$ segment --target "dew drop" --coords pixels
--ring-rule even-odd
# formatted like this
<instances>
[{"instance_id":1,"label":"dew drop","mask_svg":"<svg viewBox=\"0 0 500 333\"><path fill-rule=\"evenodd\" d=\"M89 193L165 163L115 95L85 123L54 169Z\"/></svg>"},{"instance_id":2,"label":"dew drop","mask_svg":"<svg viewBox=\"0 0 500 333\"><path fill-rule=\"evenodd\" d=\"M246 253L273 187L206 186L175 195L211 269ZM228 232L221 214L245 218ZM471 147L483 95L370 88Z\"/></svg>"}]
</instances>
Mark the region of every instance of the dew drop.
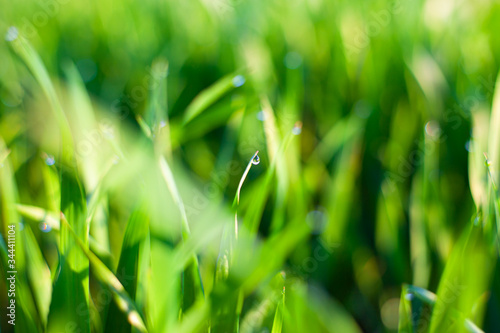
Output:
<instances>
[{"instance_id":1,"label":"dew drop","mask_svg":"<svg viewBox=\"0 0 500 333\"><path fill-rule=\"evenodd\" d=\"M405 296L405 299L409 301L412 301L414 297L415 296L411 293L407 293Z\"/></svg>"},{"instance_id":2,"label":"dew drop","mask_svg":"<svg viewBox=\"0 0 500 333\"><path fill-rule=\"evenodd\" d=\"M257 115L257 119L261 121L264 121L266 118L265 112L262 110L258 112Z\"/></svg>"},{"instance_id":3,"label":"dew drop","mask_svg":"<svg viewBox=\"0 0 500 333\"><path fill-rule=\"evenodd\" d=\"M41 222L39 225L40 230L43 232L47 233L51 231L52 229L50 225L44 222Z\"/></svg>"},{"instance_id":4,"label":"dew drop","mask_svg":"<svg viewBox=\"0 0 500 333\"><path fill-rule=\"evenodd\" d=\"M491 165L491 164L490 160L486 157L485 161L485 165L486 167L490 167Z\"/></svg>"},{"instance_id":5,"label":"dew drop","mask_svg":"<svg viewBox=\"0 0 500 333\"><path fill-rule=\"evenodd\" d=\"M17 39L19 33L17 28L13 26L10 26L5 36L5 40L10 42L15 40L16 39Z\"/></svg>"},{"instance_id":6,"label":"dew drop","mask_svg":"<svg viewBox=\"0 0 500 333\"><path fill-rule=\"evenodd\" d=\"M260 162L260 157L258 155L254 155L256 156L252 159L252 164L255 165L259 164Z\"/></svg>"},{"instance_id":7,"label":"dew drop","mask_svg":"<svg viewBox=\"0 0 500 333\"><path fill-rule=\"evenodd\" d=\"M302 128L302 124L299 120L298 122L296 122L292 130L292 133L295 135L297 135L301 134Z\"/></svg>"},{"instance_id":8,"label":"dew drop","mask_svg":"<svg viewBox=\"0 0 500 333\"><path fill-rule=\"evenodd\" d=\"M478 226L480 222L480 219L478 215L474 220L474 226Z\"/></svg>"},{"instance_id":9,"label":"dew drop","mask_svg":"<svg viewBox=\"0 0 500 333\"><path fill-rule=\"evenodd\" d=\"M441 130L438 122L433 120L428 122L427 122L425 126L425 131L427 134L428 135L433 138L437 138L441 133Z\"/></svg>"},{"instance_id":10,"label":"dew drop","mask_svg":"<svg viewBox=\"0 0 500 333\"><path fill-rule=\"evenodd\" d=\"M161 129L162 128L166 126L166 121L165 120L161 120L159 125Z\"/></svg>"},{"instance_id":11,"label":"dew drop","mask_svg":"<svg viewBox=\"0 0 500 333\"><path fill-rule=\"evenodd\" d=\"M232 79L232 83L234 87L238 87L242 86L245 82L246 81L244 77L241 75L237 75Z\"/></svg>"},{"instance_id":12,"label":"dew drop","mask_svg":"<svg viewBox=\"0 0 500 333\"><path fill-rule=\"evenodd\" d=\"M473 142L474 141L471 140L467 141L465 145L465 149L469 152L473 152L474 151L474 147Z\"/></svg>"},{"instance_id":13,"label":"dew drop","mask_svg":"<svg viewBox=\"0 0 500 333\"><path fill-rule=\"evenodd\" d=\"M45 163L49 166L51 166L55 164L55 161L54 156L50 155L46 155L48 156L45 159Z\"/></svg>"},{"instance_id":14,"label":"dew drop","mask_svg":"<svg viewBox=\"0 0 500 333\"><path fill-rule=\"evenodd\" d=\"M306 217L306 222L310 227L312 229L312 233L317 235L322 233L324 230L327 224L328 220L326 213L323 208L319 208L316 210L314 210L308 213Z\"/></svg>"}]
</instances>

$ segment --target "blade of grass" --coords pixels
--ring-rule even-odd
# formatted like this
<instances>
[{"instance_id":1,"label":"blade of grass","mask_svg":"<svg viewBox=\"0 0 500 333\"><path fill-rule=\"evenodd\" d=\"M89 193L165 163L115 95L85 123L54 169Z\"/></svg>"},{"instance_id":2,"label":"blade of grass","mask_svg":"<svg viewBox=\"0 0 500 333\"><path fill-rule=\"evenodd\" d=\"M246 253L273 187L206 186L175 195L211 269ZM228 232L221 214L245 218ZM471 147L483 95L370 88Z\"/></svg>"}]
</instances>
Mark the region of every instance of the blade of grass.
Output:
<instances>
[{"instance_id":1,"label":"blade of grass","mask_svg":"<svg viewBox=\"0 0 500 333\"><path fill-rule=\"evenodd\" d=\"M0 138L0 152L3 152L4 158L3 165L0 169L0 208L1 234L3 239L2 254L2 267L12 269L7 261L13 258L8 256L12 252L7 252L11 247L7 248L8 240L3 238L8 234L8 226L13 226L16 232L15 245L15 255L16 287L15 299L16 305L15 323L17 329L21 332L35 332L43 329L42 322L31 294L29 284L27 254L25 248L24 238L20 229L20 218L14 206L18 201L18 194L10 159L6 154L7 148L1 136ZM5 269L2 275L6 273L7 269Z\"/></svg>"},{"instance_id":2,"label":"blade of grass","mask_svg":"<svg viewBox=\"0 0 500 333\"><path fill-rule=\"evenodd\" d=\"M401 312L401 303L404 303L404 309L406 313L404 318L400 318L400 332L412 332L416 330L421 331L424 326L427 332L429 321L429 313L421 310L418 313L414 312L412 303L420 302L425 306L429 306L433 314L440 309L436 309L436 305L440 303L439 297L431 292L422 288L410 285L404 285L402 289L400 308ZM453 328L453 332L460 331L472 333L485 333L470 320L465 318L463 314L451 308L449 315L450 317L449 327L448 325L443 332L448 332ZM411 326L406 328L412 331L405 330L401 330L401 323Z\"/></svg>"},{"instance_id":3,"label":"blade of grass","mask_svg":"<svg viewBox=\"0 0 500 333\"><path fill-rule=\"evenodd\" d=\"M172 147L170 135L170 128L168 116L167 87L167 78L169 62L163 58L158 58L153 62L152 71L153 80L151 81L150 88L151 99L150 99L146 116L146 119L153 131L152 135L154 140L156 153L165 155L170 160L172 152Z\"/></svg>"},{"instance_id":4,"label":"blade of grass","mask_svg":"<svg viewBox=\"0 0 500 333\"><path fill-rule=\"evenodd\" d=\"M495 261L485 239L483 232L481 217L479 215L472 226L462 233L461 237L455 245L450 258L447 262L445 269L438 288L436 303L432 314L430 330L431 333L447 331L451 324L457 324L456 331L469 331L460 323L467 318L472 317L474 304L488 288ZM475 313L474 317L480 326L484 314ZM480 270L482 274L478 275L473 272ZM474 266L474 271L469 268Z\"/></svg>"},{"instance_id":5,"label":"blade of grass","mask_svg":"<svg viewBox=\"0 0 500 333\"><path fill-rule=\"evenodd\" d=\"M140 248L148 236L149 228L149 217L147 205L143 204L131 214L127 224L120 257L116 272L118 279L125 288L125 290L133 302L136 298L136 292L138 287L139 269ZM106 331L121 332L130 332L131 328L130 324L126 320L125 314L113 303L108 312L106 324Z\"/></svg>"},{"instance_id":6,"label":"blade of grass","mask_svg":"<svg viewBox=\"0 0 500 333\"><path fill-rule=\"evenodd\" d=\"M227 280L231 269L234 254L233 249L238 238L238 223L237 210L240 200L240 195L243 184L252 166L259 163L258 151L256 151L248 163L241 178L236 191L232 206L234 213L234 225L225 225L220 245L219 254L216 262L215 279L215 285L219 284ZM244 296L242 290L238 290L238 295L236 299L227 302L223 308L219 309L213 328L217 331L234 331L239 332L239 325Z\"/></svg>"},{"instance_id":7,"label":"blade of grass","mask_svg":"<svg viewBox=\"0 0 500 333\"><path fill-rule=\"evenodd\" d=\"M245 80L243 76L238 71L222 78L209 87L202 91L188 106L185 112L183 120L183 125L185 125L213 104L220 98L225 94L231 90L242 85Z\"/></svg>"},{"instance_id":8,"label":"blade of grass","mask_svg":"<svg viewBox=\"0 0 500 333\"><path fill-rule=\"evenodd\" d=\"M75 159L73 139L69 125L49 76L38 54L24 37L18 36L11 44L16 53L21 57L36 79L49 101L50 105L59 127L61 142L60 176L61 194L61 210L71 222L72 226L83 240L85 245L88 246L88 228L85 222L86 214L86 205L84 192L79 180ZM83 253L71 242L68 229L62 226L60 234L61 262L61 272L54 286L48 325L48 332L57 331L68 325L75 325L84 332L90 332L90 324L89 311L82 311L80 315L70 309L75 305L82 306L88 310L89 296L88 273L89 262Z\"/></svg>"},{"instance_id":9,"label":"blade of grass","mask_svg":"<svg viewBox=\"0 0 500 333\"><path fill-rule=\"evenodd\" d=\"M402 288L400 300L399 311L399 318L398 333L413 333L413 319L411 311L411 304L407 296L408 294L408 285L404 284Z\"/></svg>"},{"instance_id":10,"label":"blade of grass","mask_svg":"<svg viewBox=\"0 0 500 333\"><path fill-rule=\"evenodd\" d=\"M51 273L44 258L36 239L30 227L25 225L25 229L23 231L25 239L26 248L26 252L29 253L30 258L27 262L27 266L28 274L33 294L43 327L46 327L49 312L52 289Z\"/></svg>"},{"instance_id":11,"label":"blade of grass","mask_svg":"<svg viewBox=\"0 0 500 333\"><path fill-rule=\"evenodd\" d=\"M500 132L497 130L500 126L500 72L496 80L491 116L488 145L488 154L491 162L491 166L492 174L495 183L499 184L500 162Z\"/></svg>"},{"instance_id":12,"label":"blade of grass","mask_svg":"<svg viewBox=\"0 0 500 333\"><path fill-rule=\"evenodd\" d=\"M256 235L259 228L261 216L262 216L266 201L271 191L272 181L273 177L274 177L278 161L282 159L286 150L296 135L294 132L294 128L301 128L302 124L298 121L292 130L289 131L282 142L275 156L265 174L263 183L251 202L244 224L251 234Z\"/></svg>"},{"instance_id":13,"label":"blade of grass","mask_svg":"<svg viewBox=\"0 0 500 333\"><path fill-rule=\"evenodd\" d=\"M61 213L61 224L66 225L72 237L85 255L88 258L94 269L93 271L96 277L103 283L108 286L113 294L116 304L121 311L126 314L129 323L140 332L147 332L146 327L134 303L117 277L107 268L105 264L101 262L97 256L88 250L86 244L81 241L76 233L71 226L70 226L63 213Z\"/></svg>"},{"instance_id":14,"label":"blade of grass","mask_svg":"<svg viewBox=\"0 0 500 333\"><path fill-rule=\"evenodd\" d=\"M282 331L283 323L283 319L285 304L285 286L283 286L282 299L278 304L276 310L271 333L281 333Z\"/></svg>"},{"instance_id":15,"label":"blade of grass","mask_svg":"<svg viewBox=\"0 0 500 333\"><path fill-rule=\"evenodd\" d=\"M191 257L191 262L183 273L182 308L183 312L191 306L199 299L204 299L203 283L201 279L198 258L194 252ZM188 240L190 231L184 204L179 192L172 172L166 160L163 156L159 156L159 166L162 176L166 183L172 197L181 215L181 228L182 238L184 242Z\"/></svg>"}]
</instances>

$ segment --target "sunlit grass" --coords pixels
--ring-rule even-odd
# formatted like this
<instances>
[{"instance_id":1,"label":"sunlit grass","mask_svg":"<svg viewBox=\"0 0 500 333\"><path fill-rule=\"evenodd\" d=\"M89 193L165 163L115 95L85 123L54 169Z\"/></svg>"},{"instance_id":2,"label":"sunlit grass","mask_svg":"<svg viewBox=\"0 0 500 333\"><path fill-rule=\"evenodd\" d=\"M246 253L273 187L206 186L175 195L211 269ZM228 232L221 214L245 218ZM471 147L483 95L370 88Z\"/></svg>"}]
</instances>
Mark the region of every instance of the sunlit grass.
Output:
<instances>
[{"instance_id":1,"label":"sunlit grass","mask_svg":"<svg viewBox=\"0 0 500 333\"><path fill-rule=\"evenodd\" d=\"M0 16L0 31L5 37L0 43L0 137L1 295L7 295L7 269L10 258L7 231L12 224L16 229L16 326L9 325L5 311L9 297L1 298L1 331L34 332L460 332L499 332L500 276L497 265L499 251L500 93L496 84L500 46L497 39L499 10L493 2L472 3L327 1L239 1L127 2L93 1L89 3L25 0L6 5Z\"/></svg>"}]
</instances>

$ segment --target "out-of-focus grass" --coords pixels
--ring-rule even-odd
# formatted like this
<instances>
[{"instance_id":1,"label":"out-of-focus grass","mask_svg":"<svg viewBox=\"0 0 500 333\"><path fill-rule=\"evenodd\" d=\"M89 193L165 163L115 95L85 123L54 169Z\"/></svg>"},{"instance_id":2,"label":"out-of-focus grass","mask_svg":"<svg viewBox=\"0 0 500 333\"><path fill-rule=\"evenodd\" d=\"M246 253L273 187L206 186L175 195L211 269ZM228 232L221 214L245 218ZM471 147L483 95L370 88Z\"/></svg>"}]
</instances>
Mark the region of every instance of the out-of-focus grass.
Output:
<instances>
[{"instance_id":1,"label":"out-of-focus grass","mask_svg":"<svg viewBox=\"0 0 500 333\"><path fill-rule=\"evenodd\" d=\"M500 139L500 95L496 81L500 44L497 33L500 11L496 2L404 1L297 1L193 0L175 2L22 0L3 4L0 16L0 111L0 197L2 278L0 284L1 331L15 331L7 322L7 229L16 225L16 332L396 332L499 332L500 275L498 270Z\"/></svg>"}]
</instances>

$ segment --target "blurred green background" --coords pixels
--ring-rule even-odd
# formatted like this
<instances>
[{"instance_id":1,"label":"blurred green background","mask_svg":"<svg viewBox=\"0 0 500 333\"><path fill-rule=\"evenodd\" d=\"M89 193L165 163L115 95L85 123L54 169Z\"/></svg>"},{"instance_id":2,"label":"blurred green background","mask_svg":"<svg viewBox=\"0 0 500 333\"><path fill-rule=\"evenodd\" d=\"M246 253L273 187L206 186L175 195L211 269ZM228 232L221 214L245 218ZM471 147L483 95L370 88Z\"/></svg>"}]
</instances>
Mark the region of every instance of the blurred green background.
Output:
<instances>
[{"instance_id":1,"label":"blurred green background","mask_svg":"<svg viewBox=\"0 0 500 333\"><path fill-rule=\"evenodd\" d=\"M426 1L230 0L142 1L2 0L0 31L5 37L0 42L0 190L3 236L9 224L17 224L18 306L17 332L127 332L145 329L152 332L282 332L310 332L456 332L500 332L500 273L498 269L498 196L500 101L494 90L500 55L500 7L497 1L430 0ZM2 311L8 303L5 280L0 283ZM257 150L260 162L242 174ZM126 296L113 286L115 275L126 290ZM58 211L63 211L71 228L61 223ZM2 331L13 331L6 321L2 312ZM3 251L2 267L7 268L7 251ZM234 216L236 209L239 226L235 232ZM232 206L236 192L241 200ZM83 252L73 235L82 241Z\"/></svg>"}]
</instances>

